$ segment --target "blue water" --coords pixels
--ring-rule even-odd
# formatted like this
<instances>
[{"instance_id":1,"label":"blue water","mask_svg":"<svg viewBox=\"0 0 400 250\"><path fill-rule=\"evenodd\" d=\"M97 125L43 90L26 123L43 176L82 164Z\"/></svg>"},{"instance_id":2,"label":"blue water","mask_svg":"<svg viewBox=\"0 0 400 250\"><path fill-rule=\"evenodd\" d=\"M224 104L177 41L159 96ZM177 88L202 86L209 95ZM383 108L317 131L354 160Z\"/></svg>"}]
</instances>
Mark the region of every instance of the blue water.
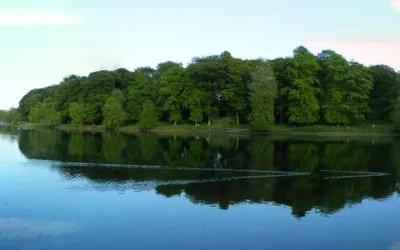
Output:
<instances>
[{"instance_id":1,"label":"blue water","mask_svg":"<svg viewBox=\"0 0 400 250\"><path fill-rule=\"evenodd\" d=\"M250 191L240 200L227 197L228 209L215 201L224 199L218 189L225 185L243 185L243 180L233 180L228 183L221 182L216 185L205 182L194 184L197 190L208 190L202 199L195 199L193 194L187 194L192 187L181 185L181 192L172 196L162 195L157 188L158 176L144 180L135 180L134 174L128 178L119 178L101 177L90 178L78 167L73 174L65 174L60 170L62 163L52 159L36 159L21 153L21 136L17 133L12 135L4 132L0 137L0 249L50 249L54 250L63 249L186 249L305 249L309 250L332 249L384 249L393 250L400 249L400 202L397 181L390 187L390 191L384 198L372 198L367 195L358 202L351 201L352 184L347 190L350 194L343 207L332 212L325 212L317 205L306 212L304 216L294 216L293 210L297 203L296 193L283 195L278 193L270 200L252 197L258 195ZM278 183L278 178L257 179L253 181L267 190ZM292 201L296 199L296 204L286 205L282 200ZM389 177L366 177L370 183L375 179ZM335 201L335 193L326 192L331 195L330 200ZM239 190L251 188L244 184ZM376 188L372 185L367 193ZM337 200L344 199L338 195Z\"/></svg>"}]
</instances>

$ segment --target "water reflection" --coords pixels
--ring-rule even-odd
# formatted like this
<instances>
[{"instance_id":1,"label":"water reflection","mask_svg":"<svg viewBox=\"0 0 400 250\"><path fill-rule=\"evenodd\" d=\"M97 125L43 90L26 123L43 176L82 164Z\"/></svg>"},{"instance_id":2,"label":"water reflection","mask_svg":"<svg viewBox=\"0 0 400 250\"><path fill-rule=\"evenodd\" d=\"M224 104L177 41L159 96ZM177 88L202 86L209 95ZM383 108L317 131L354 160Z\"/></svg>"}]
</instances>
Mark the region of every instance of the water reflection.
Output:
<instances>
[{"instance_id":1,"label":"water reflection","mask_svg":"<svg viewBox=\"0 0 400 250\"><path fill-rule=\"evenodd\" d=\"M33 160L50 160L47 165L60 173L64 181L72 183L77 180L86 180L85 184L70 187L76 189L104 191L155 190L157 194L169 197L180 195L186 197L195 204L206 204L226 209L231 206L247 203L266 203L290 206L295 217L302 217L314 209L323 214L331 214L339 211L347 206L358 203L367 198L384 200L397 191L397 180L400 176L400 160L399 156L400 140L389 138L374 139L374 144L367 138L356 139L319 138L315 140L307 138L257 137L222 136L216 135L206 136L161 136L149 133L133 135L106 133L69 133L47 130L25 130L19 132L19 148L26 157ZM377 176L368 172L390 174L383 176Z\"/></svg>"}]
</instances>

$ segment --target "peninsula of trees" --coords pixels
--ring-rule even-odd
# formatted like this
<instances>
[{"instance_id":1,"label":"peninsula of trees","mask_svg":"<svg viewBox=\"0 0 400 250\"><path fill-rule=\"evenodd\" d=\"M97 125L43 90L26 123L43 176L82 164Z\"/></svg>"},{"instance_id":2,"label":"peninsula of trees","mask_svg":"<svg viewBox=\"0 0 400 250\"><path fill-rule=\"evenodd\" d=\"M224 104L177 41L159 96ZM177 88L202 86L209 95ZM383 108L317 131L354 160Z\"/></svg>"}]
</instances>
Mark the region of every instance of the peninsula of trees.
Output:
<instances>
[{"instance_id":1,"label":"peninsula of trees","mask_svg":"<svg viewBox=\"0 0 400 250\"><path fill-rule=\"evenodd\" d=\"M367 119L397 122L400 118L400 74L390 67L385 65L366 66L353 61L348 61L341 55L331 50L325 50L317 55L311 53L303 46L295 49L292 57L280 58L272 60L244 60L232 57L228 51L219 55L196 57L185 68L182 64L169 61L159 64L155 69L148 67L138 68L132 72L122 68L112 71L102 71L94 72L85 77L73 75L64 78L60 84L32 90L21 99L18 109L0 112L0 121L16 124L22 122L50 125L71 124L80 125L89 124L104 125L112 130L126 124L137 124L143 129L155 128L159 122L169 122L175 125L185 123L197 124L202 123L210 125L214 122L222 120L229 121L236 124L247 123L257 130L267 130L275 123L286 123L300 125L323 124L347 125Z\"/></svg>"}]
</instances>

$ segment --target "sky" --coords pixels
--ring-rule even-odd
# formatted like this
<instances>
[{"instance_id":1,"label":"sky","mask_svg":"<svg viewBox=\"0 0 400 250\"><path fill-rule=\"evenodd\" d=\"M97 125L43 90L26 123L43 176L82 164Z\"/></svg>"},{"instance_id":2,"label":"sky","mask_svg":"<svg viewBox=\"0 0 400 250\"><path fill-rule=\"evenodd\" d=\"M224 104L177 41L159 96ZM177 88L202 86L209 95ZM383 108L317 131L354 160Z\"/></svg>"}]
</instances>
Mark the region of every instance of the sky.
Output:
<instances>
[{"instance_id":1,"label":"sky","mask_svg":"<svg viewBox=\"0 0 400 250\"><path fill-rule=\"evenodd\" d=\"M270 59L291 55L293 50L300 45L304 45L312 52L316 54L325 49L331 49L343 55L349 60L356 60L366 65L377 64L386 64L400 71L400 0L338 0L332 1L310 0L141 0L0 0L0 109L6 109L17 106L22 96L32 89L57 84L65 77L72 74L85 75L97 70L123 68L131 70L141 66L155 67L158 63L169 60L181 62L185 65L190 62L193 57L216 54L227 50L235 57L247 59L260 57Z\"/></svg>"}]
</instances>

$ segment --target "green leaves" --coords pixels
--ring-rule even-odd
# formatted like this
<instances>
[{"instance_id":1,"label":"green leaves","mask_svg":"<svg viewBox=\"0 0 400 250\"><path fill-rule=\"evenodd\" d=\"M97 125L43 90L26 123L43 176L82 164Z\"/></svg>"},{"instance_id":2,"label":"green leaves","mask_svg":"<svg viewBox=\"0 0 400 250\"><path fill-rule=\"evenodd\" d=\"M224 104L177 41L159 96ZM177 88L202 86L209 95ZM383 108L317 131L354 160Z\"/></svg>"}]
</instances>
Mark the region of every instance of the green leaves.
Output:
<instances>
[{"instance_id":1,"label":"green leaves","mask_svg":"<svg viewBox=\"0 0 400 250\"><path fill-rule=\"evenodd\" d=\"M317 74L320 68L316 59L305 47L299 47L294 50L294 57L288 62L286 70L288 75L287 79L289 80L283 94L287 96L288 104L288 108L289 122L299 124L312 124L319 121L319 114L320 106L316 95L319 93L319 81L317 77Z\"/></svg>"},{"instance_id":2,"label":"green leaves","mask_svg":"<svg viewBox=\"0 0 400 250\"><path fill-rule=\"evenodd\" d=\"M74 102L70 104L69 111L69 115L71 119L71 123L73 124L82 126L85 120L85 107L83 103L80 103Z\"/></svg>"},{"instance_id":3,"label":"green leaves","mask_svg":"<svg viewBox=\"0 0 400 250\"><path fill-rule=\"evenodd\" d=\"M50 126L55 126L61 124L61 116L60 112L56 110L56 104L53 98L47 98L42 102L38 103L31 111L29 117L30 122L38 124L42 124Z\"/></svg>"},{"instance_id":4,"label":"green leaves","mask_svg":"<svg viewBox=\"0 0 400 250\"><path fill-rule=\"evenodd\" d=\"M184 106L190 110L190 113L189 120L195 123L201 122L203 119L203 114L202 101L204 94L202 91L194 87L190 87L192 88L187 88L184 93L185 100L184 102Z\"/></svg>"},{"instance_id":5,"label":"green leaves","mask_svg":"<svg viewBox=\"0 0 400 250\"><path fill-rule=\"evenodd\" d=\"M143 106L143 110L140 115L140 119L139 124L141 129L149 129L154 128L157 126L158 120L159 115L156 107L152 101L148 100L144 102Z\"/></svg>"},{"instance_id":6,"label":"green leaves","mask_svg":"<svg viewBox=\"0 0 400 250\"><path fill-rule=\"evenodd\" d=\"M252 81L249 86L250 90L250 100L252 113L249 116L249 120L254 129L259 130L268 130L274 122L274 102L276 97L277 91L277 86L275 78L272 70L267 64L261 64L252 75Z\"/></svg>"},{"instance_id":7,"label":"green leaves","mask_svg":"<svg viewBox=\"0 0 400 250\"><path fill-rule=\"evenodd\" d=\"M186 77L185 69L180 66L173 66L168 69L162 77L159 84L160 88L160 95L164 101L163 104L163 109L169 112L168 121L173 122L175 126L182 118L181 111L183 107L183 101L182 93L184 89Z\"/></svg>"},{"instance_id":8,"label":"green leaves","mask_svg":"<svg viewBox=\"0 0 400 250\"><path fill-rule=\"evenodd\" d=\"M318 56L321 67L320 77L322 89L320 97L325 121L331 124L348 124L354 121L364 119L365 116L370 110L368 106L368 96L373 84L370 70L361 64L353 62L349 63L347 61L344 57L330 50L322 51Z\"/></svg>"},{"instance_id":9,"label":"green leaves","mask_svg":"<svg viewBox=\"0 0 400 250\"><path fill-rule=\"evenodd\" d=\"M325 50L315 56L304 47L300 46L294 50L292 57L280 58L271 61L262 59L244 60L233 57L227 50L221 54L194 58L186 68L180 63L169 61L158 64L157 68L143 67L131 72L123 68L112 71L104 70L92 73L85 77L73 75L64 78L60 84L40 89L32 90L21 99L18 111L22 116L11 120L15 123L29 119L37 123L58 124L71 122L75 124L106 124L110 128L115 128L125 123L135 123L143 119L141 115L150 111L143 112L144 105L148 100L155 106L156 118L174 124L189 122L197 123L207 119L209 124L226 117L236 117L236 123L249 122L259 129L268 129L274 121L303 125L319 123L338 124L349 124L366 118L383 120L390 119L390 115L395 111L400 90L400 75L393 69L384 65L378 65L368 68L356 62L349 62L342 56L331 50ZM104 114L104 110L114 110L120 115ZM3 111L0 119L5 120ZM276 79L272 84L272 76ZM117 100L118 106L113 101Z\"/></svg>"},{"instance_id":10,"label":"green leaves","mask_svg":"<svg viewBox=\"0 0 400 250\"><path fill-rule=\"evenodd\" d=\"M369 115L370 119L380 120L389 119L391 114L394 110L397 99L400 93L400 78L398 73L392 68L388 66L384 65L375 65L370 67L373 80L373 88L371 91L368 103L372 111Z\"/></svg>"},{"instance_id":11,"label":"green leaves","mask_svg":"<svg viewBox=\"0 0 400 250\"><path fill-rule=\"evenodd\" d=\"M117 129L122 125L123 125L126 120L126 114L121 105L120 101L113 97L109 97L106 102L102 108L103 116L103 123L106 127L108 129Z\"/></svg>"}]
</instances>

